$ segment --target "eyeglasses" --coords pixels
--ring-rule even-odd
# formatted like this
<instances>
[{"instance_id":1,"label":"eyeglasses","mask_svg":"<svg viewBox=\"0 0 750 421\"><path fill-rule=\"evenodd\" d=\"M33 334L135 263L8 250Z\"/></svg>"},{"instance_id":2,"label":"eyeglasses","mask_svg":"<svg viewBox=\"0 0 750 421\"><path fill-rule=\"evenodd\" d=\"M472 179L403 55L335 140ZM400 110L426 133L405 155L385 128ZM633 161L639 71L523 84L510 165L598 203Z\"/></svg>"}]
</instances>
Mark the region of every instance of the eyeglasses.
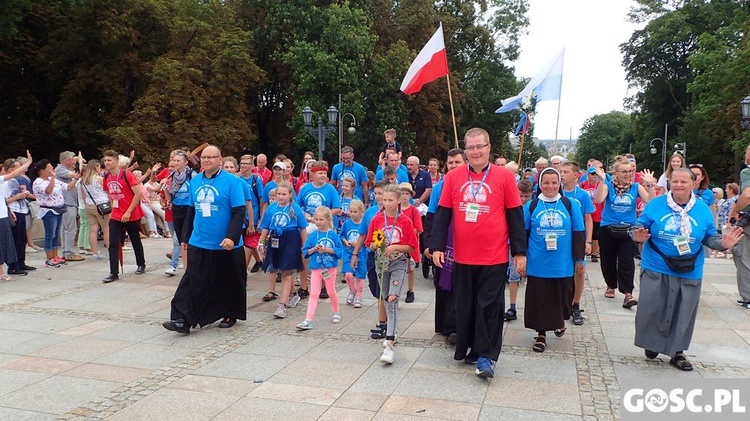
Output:
<instances>
[{"instance_id":1,"label":"eyeglasses","mask_svg":"<svg viewBox=\"0 0 750 421\"><path fill-rule=\"evenodd\" d=\"M213 159L217 159L222 157L218 155L214 156L201 156L200 160L201 159L204 160Z\"/></svg>"},{"instance_id":2,"label":"eyeglasses","mask_svg":"<svg viewBox=\"0 0 750 421\"><path fill-rule=\"evenodd\" d=\"M252 165L252 163L248 162L240 162L240 165Z\"/></svg>"},{"instance_id":3,"label":"eyeglasses","mask_svg":"<svg viewBox=\"0 0 750 421\"><path fill-rule=\"evenodd\" d=\"M487 144L475 145L467 146L465 147L465 151L477 151L489 146L489 143L485 143Z\"/></svg>"},{"instance_id":4,"label":"eyeglasses","mask_svg":"<svg viewBox=\"0 0 750 421\"><path fill-rule=\"evenodd\" d=\"M617 171L618 173L625 174L630 174L636 172L633 170L623 170L621 171Z\"/></svg>"}]
</instances>

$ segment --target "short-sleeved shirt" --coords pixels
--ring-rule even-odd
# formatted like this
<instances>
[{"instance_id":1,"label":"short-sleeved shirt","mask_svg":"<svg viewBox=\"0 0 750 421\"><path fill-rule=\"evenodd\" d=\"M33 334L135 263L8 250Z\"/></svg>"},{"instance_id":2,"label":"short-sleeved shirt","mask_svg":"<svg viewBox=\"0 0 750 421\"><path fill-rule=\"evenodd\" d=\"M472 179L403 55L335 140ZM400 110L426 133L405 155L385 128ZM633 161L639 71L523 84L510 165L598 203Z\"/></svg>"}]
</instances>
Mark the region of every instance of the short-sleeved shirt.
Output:
<instances>
[{"instance_id":1,"label":"short-sleeved shirt","mask_svg":"<svg viewBox=\"0 0 750 421\"><path fill-rule=\"evenodd\" d=\"M397 181L398 183L409 182L409 179L407 167L402 164L396 169ZM375 181L379 181L384 179L384 173L383 168L379 166L375 176Z\"/></svg>"},{"instance_id":2,"label":"short-sleeved shirt","mask_svg":"<svg viewBox=\"0 0 750 421\"><path fill-rule=\"evenodd\" d=\"M190 206L192 205L190 197L190 186L191 180L194 175L192 169L187 168L183 171L187 171L186 178L184 182L172 196L171 201L172 204L178 206ZM165 175L163 170L156 179L169 178L171 183L174 183L174 172L170 171Z\"/></svg>"},{"instance_id":3,"label":"short-sleeved shirt","mask_svg":"<svg viewBox=\"0 0 750 421\"><path fill-rule=\"evenodd\" d=\"M412 178L412 175L409 173L408 175L410 183L415 192L413 197L416 199L420 198L426 189L433 187L431 178L428 172L423 170L419 170L416 176ZM424 203L429 206L430 200L430 196L428 196Z\"/></svg>"},{"instance_id":4,"label":"short-sleeved shirt","mask_svg":"<svg viewBox=\"0 0 750 421\"><path fill-rule=\"evenodd\" d=\"M261 200L264 194L263 182L260 176L253 174L249 177L245 178L241 176L239 178L247 183L251 192L250 199L252 202L253 214L254 218L253 225L257 225L259 221L260 217L260 208Z\"/></svg>"},{"instance_id":5,"label":"short-sleeved shirt","mask_svg":"<svg viewBox=\"0 0 750 421\"><path fill-rule=\"evenodd\" d=\"M368 182L367 181L366 169L360 164L353 161L352 166L346 167L343 163L339 163L334 166L331 172L331 181L338 181L338 191L341 192L341 182L346 178L352 178L355 182L355 187L354 196L360 200L364 200L362 185L362 183Z\"/></svg>"},{"instance_id":6,"label":"short-sleeved shirt","mask_svg":"<svg viewBox=\"0 0 750 421\"><path fill-rule=\"evenodd\" d=\"M263 188L263 192L261 198L261 203L270 203L270 192L277 188L277 184L275 180L267 182ZM293 188L292 195L293 200L296 200L297 193Z\"/></svg>"},{"instance_id":7,"label":"short-sleeved shirt","mask_svg":"<svg viewBox=\"0 0 750 421\"><path fill-rule=\"evenodd\" d=\"M386 149L391 148L395 149L396 153L401 153L402 151L402 147L398 141L395 140L391 143L385 142L382 148L381 153L385 153Z\"/></svg>"},{"instance_id":8,"label":"short-sleeved shirt","mask_svg":"<svg viewBox=\"0 0 750 421\"><path fill-rule=\"evenodd\" d=\"M618 194L611 180L607 180L606 183L608 190L607 196L605 199L602 215L601 226L611 225L625 223L633 224L636 219L636 210L639 188L639 183L632 183L628 191Z\"/></svg>"},{"instance_id":9,"label":"short-sleeved shirt","mask_svg":"<svg viewBox=\"0 0 750 421\"><path fill-rule=\"evenodd\" d=\"M715 198L712 189L697 189L692 191L695 195L697 200L701 201L710 206L714 204Z\"/></svg>"},{"instance_id":10,"label":"short-sleeved shirt","mask_svg":"<svg viewBox=\"0 0 750 421\"><path fill-rule=\"evenodd\" d=\"M252 173L260 176L264 185L268 184L271 180L273 178L273 174L272 170L271 170L266 167L264 167L261 171L258 167L254 167L256 168L253 168Z\"/></svg>"},{"instance_id":11,"label":"short-sleeved shirt","mask_svg":"<svg viewBox=\"0 0 750 421\"><path fill-rule=\"evenodd\" d=\"M408 245L417 251L419 248L418 241L412 221L407 217L400 215L393 217L387 217L384 212L378 212L369 223L368 231L365 240L365 245L369 248L372 242L373 233L378 230L382 230L385 235L387 244L390 245Z\"/></svg>"},{"instance_id":12,"label":"short-sleeved shirt","mask_svg":"<svg viewBox=\"0 0 750 421\"><path fill-rule=\"evenodd\" d=\"M193 178L190 191L191 201L195 209L195 217L193 223L193 230L189 242L192 246L210 250L222 250L221 243L225 238L231 221L233 208L245 206L245 184L238 177L221 170L211 178L206 178L203 172ZM242 239L241 235L237 238L232 239L235 244L234 248L242 247Z\"/></svg>"},{"instance_id":13,"label":"short-sleeved shirt","mask_svg":"<svg viewBox=\"0 0 750 421\"><path fill-rule=\"evenodd\" d=\"M703 278L704 255L703 240L717 233L714 222L714 218L708 205L696 199L695 205L688 212L692 229L687 239L691 254L699 253L695 262L694 271L687 273L676 273L671 270L661 256L654 252L648 241L644 244L641 262L641 268L672 276L690 279L699 279ZM671 210L667 204L667 196L658 196L649 202L636 222L648 229L651 235L650 239L663 254L672 257L680 256L674 243L674 239L681 234L681 215Z\"/></svg>"},{"instance_id":14,"label":"short-sleeved shirt","mask_svg":"<svg viewBox=\"0 0 750 421\"><path fill-rule=\"evenodd\" d=\"M22 192L22 185L25 189L25 184L21 181L23 177L19 177L10 179L1 185L7 189L8 195L4 198L7 199L9 197L14 196ZM8 203L8 207L15 213L23 214L27 214L29 211L28 205L28 201L26 198L18 200Z\"/></svg>"},{"instance_id":15,"label":"short-sleeved shirt","mask_svg":"<svg viewBox=\"0 0 750 421\"><path fill-rule=\"evenodd\" d=\"M303 256L309 259L309 269L334 268L338 266L338 260L343 257L344 251L339 235L334 230L330 229L324 232L317 230L308 235L302 249ZM311 255L307 254L309 250L318 245L334 249L334 254L315 252Z\"/></svg>"},{"instance_id":16,"label":"short-sleeved shirt","mask_svg":"<svg viewBox=\"0 0 750 421\"><path fill-rule=\"evenodd\" d=\"M585 227L582 210L577 200L571 200L571 210L569 214L562 200L548 202L539 199L532 215L530 211L530 205L533 201L527 202L524 206L524 225L529 234L527 255L533 256L534 264L528 265L526 273L530 276L549 278L558 278L574 276L573 232L585 231ZM547 246L547 235L556 235L555 250L550 250Z\"/></svg>"},{"instance_id":17,"label":"short-sleeved shirt","mask_svg":"<svg viewBox=\"0 0 750 421\"><path fill-rule=\"evenodd\" d=\"M128 209L134 199L134 195L132 187L139 188L139 184L135 176L130 172L121 170L115 176L108 172L105 174L103 182L103 190L108 193L112 206L111 218L117 221L121 221L123 215ZM135 205L130 216L129 221L136 221L144 216L141 206Z\"/></svg>"},{"instance_id":18,"label":"short-sleeved shirt","mask_svg":"<svg viewBox=\"0 0 750 421\"><path fill-rule=\"evenodd\" d=\"M509 237L506 210L521 206L520 194L513 173L508 169L490 164L480 173L471 172L467 163L447 173L443 180L443 188L439 201L439 205L453 210L453 224L455 261L462 264L475 265L494 265L508 262L508 243ZM467 206L471 204L479 204L479 211L475 222L467 221Z\"/></svg>"},{"instance_id":19,"label":"short-sleeved shirt","mask_svg":"<svg viewBox=\"0 0 750 421\"><path fill-rule=\"evenodd\" d=\"M589 214L593 214L595 210L590 194L588 192L577 186L573 191L567 191L563 190L564 195L569 199L578 203L578 204L583 216Z\"/></svg>"},{"instance_id":20,"label":"short-sleeved shirt","mask_svg":"<svg viewBox=\"0 0 750 421\"><path fill-rule=\"evenodd\" d=\"M296 200L297 204L309 215L313 215L318 207L323 206L329 207L331 209L340 209L341 206L339 194L333 186L327 183L317 188L313 183L308 183L302 187Z\"/></svg>"},{"instance_id":21,"label":"short-sleeved shirt","mask_svg":"<svg viewBox=\"0 0 750 421\"><path fill-rule=\"evenodd\" d=\"M443 181L442 179L433 186L432 192L430 196L433 198L430 202L428 208L428 213L436 214L443 186Z\"/></svg>"},{"instance_id":22,"label":"short-sleeved shirt","mask_svg":"<svg viewBox=\"0 0 750 421\"><path fill-rule=\"evenodd\" d=\"M600 222L602 218L602 212L604 207L603 203L593 203L593 198L595 194L596 190L598 186L598 181L595 183L591 183L587 180L579 184L579 187L586 191L589 195L591 199L595 209L594 213L592 215L592 220L595 222Z\"/></svg>"},{"instance_id":23,"label":"short-sleeved shirt","mask_svg":"<svg viewBox=\"0 0 750 421\"><path fill-rule=\"evenodd\" d=\"M355 223L351 218L344 222L344 223L340 232L340 238L349 242L352 246L352 248L343 246L344 252L343 260L346 262L350 262L353 254L353 245L359 240L360 235L366 235L367 226L364 234L360 234L360 228L364 219L359 224ZM366 262L367 247L361 247L357 256L359 262Z\"/></svg>"},{"instance_id":24,"label":"short-sleeved shirt","mask_svg":"<svg viewBox=\"0 0 750 421\"><path fill-rule=\"evenodd\" d=\"M55 178L60 182L66 184L70 183L72 179L73 172L61 164L58 164L54 170L55 174ZM74 189L64 190L63 194L65 201L65 205L72 206L78 206L78 198L77 193Z\"/></svg>"},{"instance_id":25,"label":"short-sleeved shirt","mask_svg":"<svg viewBox=\"0 0 750 421\"><path fill-rule=\"evenodd\" d=\"M366 209L359 227L359 234L365 236L367 235L370 223L374 217L380 210L376 203L368 209ZM366 250L371 251L369 248Z\"/></svg>"},{"instance_id":26,"label":"short-sleeved shirt","mask_svg":"<svg viewBox=\"0 0 750 421\"><path fill-rule=\"evenodd\" d=\"M282 207L277 203L272 203L267 207L259 226L259 230L267 229L272 233L280 235L285 231L292 231L298 229L303 229L307 227L308 223L305 218L302 209L295 203L290 203Z\"/></svg>"}]
</instances>

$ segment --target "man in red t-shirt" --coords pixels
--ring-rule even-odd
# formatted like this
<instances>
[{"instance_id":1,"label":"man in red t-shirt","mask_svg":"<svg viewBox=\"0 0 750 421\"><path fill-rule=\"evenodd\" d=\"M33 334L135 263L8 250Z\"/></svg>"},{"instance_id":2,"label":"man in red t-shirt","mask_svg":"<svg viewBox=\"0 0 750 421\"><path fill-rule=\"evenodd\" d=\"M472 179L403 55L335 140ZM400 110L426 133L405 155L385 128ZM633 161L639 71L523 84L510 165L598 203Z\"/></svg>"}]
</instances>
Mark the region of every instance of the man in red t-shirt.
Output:
<instances>
[{"instance_id":1,"label":"man in red t-shirt","mask_svg":"<svg viewBox=\"0 0 750 421\"><path fill-rule=\"evenodd\" d=\"M508 243L509 239L516 270L523 275L526 265L526 245L523 210L515 178L511 171L503 167L490 165L490 139L486 129L472 128L464 136L465 148L468 164L463 165L446 174L432 233L433 263L442 268L449 224L452 217L454 245L453 285L456 304L457 340L454 359L477 363L476 374L482 377L493 377L495 364L501 351L504 304L504 293L508 267Z\"/></svg>"},{"instance_id":2,"label":"man in red t-shirt","mask_svg":"<svg viewBox=\"0 0 750 421\"><path fill-rule=\"evenodd\" d=\"M103 163L106 171L103 181L103 188L109 195L112 209L109 224L110 241L109 245L110 275L103 279L104 284L119 280L118 261L122 231L126 231L129 237L135 254L137 267L135 274L140 275L145 273L145 260L143 248L140 238L140 218L144 216L140 206L141 189L138 181L132 173L119 167L119 154L112 150L106 150L104 154Z\"/></svg>"},{"instance_id":3,"label":"man in red t-shirt","mask_svg":"<svg viewBox=\"0 0 750 421\"><path fill-rule=\"evenodd\" d=\"M263 182L264 187L271 180L273 176L273 172L267 168L267 159L266 155L261 153L256 156L256 166L252 169L252 173L260 176Z\"/></svg>"}]
</instances>

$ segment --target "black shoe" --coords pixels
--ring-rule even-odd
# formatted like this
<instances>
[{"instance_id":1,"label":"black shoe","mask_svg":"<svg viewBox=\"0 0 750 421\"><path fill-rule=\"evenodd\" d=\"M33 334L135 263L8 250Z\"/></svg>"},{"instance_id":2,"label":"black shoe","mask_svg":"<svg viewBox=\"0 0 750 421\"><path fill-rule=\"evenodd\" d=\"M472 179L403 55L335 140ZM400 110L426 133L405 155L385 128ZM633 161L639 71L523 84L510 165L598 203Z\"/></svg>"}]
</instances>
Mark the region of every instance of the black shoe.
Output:
<instances>
[{"instance_id":1,"label":"black shoe","mask_svg":"<svg viewBox=\"0 0 750 421\"><path fill-rule=\"evenodd\" d=\"M326 289L327 288L322 288L319 297L321 299L328 299L329 297L329 295Z\"/></svg>"},{"instance_id":2,"label":"black shoe","mask_svg":"<svg viewBox=\"0 0 750 421\"><path fill-rule=\"evenodd\" d=\"M509 321L516 320L517 318L517 313L516 309L510 308L504 315L504 321Z\"/></svg>"},{"instance_id":3,"label":"black shoe","mask_svg":"<svg viewBox=\"0 0 750 421\"><path fill-rule=\"evenodd\" d=\"M478 360L479 356L479 354L473 351L470 351L466 356L464 359L464 363L469 364L476 364Z\"/></svg>"},{"instance_id":4,"label":"black shoe","mask_svg":"<svg viewBox=\"0 0 750 421\"><path fill-rule=\"evenodd\" d=\"M592 255L591 258L591 262L595 263L599 261L599 259L596 255Z\"/></svg>"},{"instance_id":5,"label":"black shoe","mask_svg":"<svg viewBox=\"0 0 750 421\"><path fill-rule=\"evenodd\" d=\"M22 267L21 265L21 269L27 271L33 271L37 269L36 267L32 267L27 265L23 265Z\"/></svg>"},{"instance_id":6,"label":"black shoe","mask_svg":"<svg viewBox=\"0 0 750 421\"><path fill-rule=\"evenodd\" d=\"M658 352L647 350L644 351L645 355L648 359L652 360L658 356L659 354Z\"/></svg>"},{"instance_id":7,"label":"black shoe","mask_svg":"<svg viewBox=\"0 0 750 421\"><path fill-rule=\"evenodd\" d=\"M276 275L276 283L281 283L282 281L281 273L279 272L277 272Z\"/></svg>"},{"instance_id":8,"label":"black shoe","mask_svg":"<svg viewBox=\"0 0 750 421\"><path fill-rule=\"evenodd\" d=\"M103 279L102 282L105 283L110 283L119 280L119 276L116 274L110 274L110 275Z\"/></svg>"},{"instance_id":9,"label":"black shoe","mask_svg":"<svg viewBox=\"0 0 750 421\"><path fill-rule=\"evenodd\" d=\"M301 298L299 299L304 299L309 297L309 290L300 288L297 291L297 295Z\"/></svg>"},{"instance_id":10,"label":"black shoe","mask_svg":"<svg viewBox=\"0 0 750 421\"><path fill-rule=\"evenodd\" d=\"M406 297L405 300L406 303L411 303L415 301L415 296L413 291L407 291Z\"/></svg>"},{"instance_id":11,"label":"black shoe","mask_svg":"<svg viewBox=\"0 0 750 421\"><path fill-rule=\"evenodd\" d=\"M176 332L186 334L190 334L190 327L183 321L185 320L171 320L163 323L162 325L165 329Z\"/></svg>"},{"instance_id":12,"label":"black shoe","mask_svg":"<svg viewBox=\"0 0 750 421\"><path fill-rule=\"evenodd\" d=\"M136 275L141 275L145 273L146 269L145 265L141 266L138 266L135 272Z\"/></svg>"},{"instance_id":13,"label":"black shoe","mask_svg":"<svg viewBox=\"0 0 750 421\"><path fill-rule=\"evenodd\" d=\"M9 269L7 273L10 275L17 275L24 276L28 275L28 272L24 270L20 269Z\"/></svg>"},{"instance_id":14,"label":"black shoe","mask_svg":"<svg viewBox=\"0 0 750 421\"><path fill-rule=\"evenodd\" d=\"M380 324L375 328L377 329L371 329L371 338L374 339L382 339L386 337L386 332L387 328L386 324Z\"/></svg>"},{"instance_id":15,"label":"black shoe","mask_svg":"<svg viewBox=\"0 0 750 421\"><path fill-rule=\"evenodd\" d=\"M428 280L430 273L430 266L429 262L426 258L422 258L422 273L424 278Z\"/></svg>"},{"instance_id":16,"label":"black shoe","mask_svg":"<svg viewBox=\"0 0 750 421\"><path fill-rule=\"evenodd\" d=\"M572 318L572 323L579 326L583 324L584 323L584 319L582 315L583 310L579 309L573 309L571 314Z\"/></svg>"},{"instance_id":17,"label":"black shoe","mask_svg":"<svg viewBox=\"0 0 750 421\"><path fill-rule=\"evenodd\" d=\"M260 262L256 262L252 267L250 271L252 273L256 273L261 269L262 263Z\"/></svg>"},{"instance_id":18,"label":"black shoe","mask_svg":"<svg viewBox=\"0 0 750 421\"><path fill-rule=\"evenodd\" d=\"M173 255L171 254L173 253L169 252L167 254L166 252L166 257L171 260Z\"/></svg>"},{"instance_id":19,"label":"black shoe","mask_svg":"<svg viewBox=\"0 0 750 421\"><path fill-rule=\"evenodd\" d=\"M455 345L457 341L457 335L454 331L454 333L450 333L447 337L447 342L451 345Z\"/></svg>"},{"instance_id":20,"label":"black shoe","mask_svg":"<svg viewBox=\"0 0 750 421\"><path fill-rule=\"evenodd\" d=\"M230 328L235 325L237 319L225 318L219 323L218 327L221 328Z\"/></svg>"}]
</instances>

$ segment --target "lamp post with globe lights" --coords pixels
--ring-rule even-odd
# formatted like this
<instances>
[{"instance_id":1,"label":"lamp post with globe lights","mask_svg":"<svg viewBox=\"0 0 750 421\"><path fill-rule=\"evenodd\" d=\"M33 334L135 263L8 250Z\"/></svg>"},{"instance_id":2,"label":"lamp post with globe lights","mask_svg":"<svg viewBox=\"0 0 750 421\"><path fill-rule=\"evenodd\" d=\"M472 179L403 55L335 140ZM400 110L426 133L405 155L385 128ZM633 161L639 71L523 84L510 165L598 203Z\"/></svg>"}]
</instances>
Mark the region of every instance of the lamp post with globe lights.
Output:
<instances>
[{"instance_id":1,"label":"lamp post with globe lights","mask_svg":"<svg viewBox=\"0 0 750 421\"><path fill-rule=\"evenodd\" d=\"M750 130L750 96L746 96L740 103L741 109L741 124L742 128L746 130Z\"/></svg>"},{"instance_id":2,"label":"lamp post with globe lights","mask_svg":"<svg viewBox=\"0 0 750 421\"><path fill-rule=\"evenodd\" d=\"M654 141L661 141L661 158L663 170L662 174L666 173L666 140L659 138L655 138L650 141L650 154L655 155L658 150L654 146Z\"/></svg>"},{"instance_id":3,"label":"lamp post with globe lights","mask_svg":"<svg viewBox=\"0 0 750 421\"><path fill-rule=\"evenodd\" d=\"M335 132L339 112L334 106L330 106L327 111L327 127L323 122L321 117L318 117L317 123L317 127L313 128L312 124L313 110L309 107L305 107L302 112L305 128L305 132L318 139L318 160L322 160L325 149L325 139L327 135Z\"/></svg>"}]
</instances>

